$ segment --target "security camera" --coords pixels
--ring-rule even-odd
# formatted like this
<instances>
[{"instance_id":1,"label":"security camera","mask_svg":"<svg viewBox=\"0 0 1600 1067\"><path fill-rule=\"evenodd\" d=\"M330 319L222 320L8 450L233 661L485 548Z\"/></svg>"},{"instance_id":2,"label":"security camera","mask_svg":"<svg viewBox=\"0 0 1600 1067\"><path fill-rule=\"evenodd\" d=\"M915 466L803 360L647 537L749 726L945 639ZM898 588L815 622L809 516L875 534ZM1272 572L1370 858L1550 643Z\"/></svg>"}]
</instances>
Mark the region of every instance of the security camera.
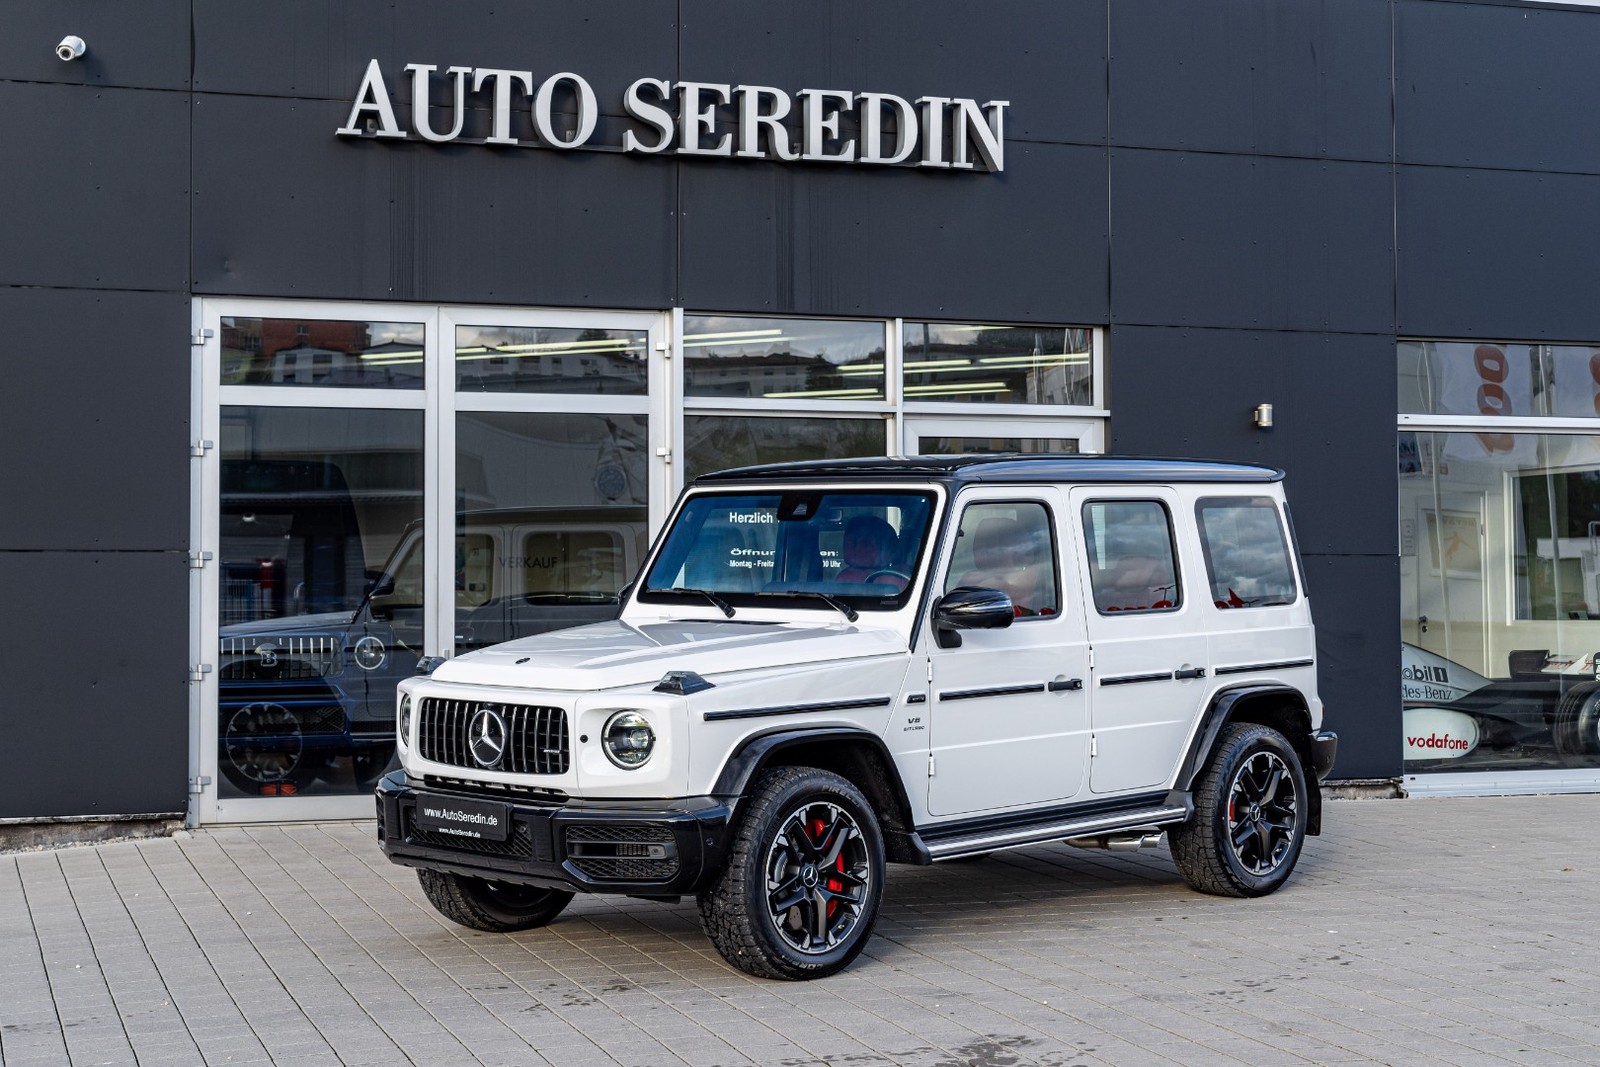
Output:
<instances>
[{"instance_id":1,"label":"security camera","mask_svg":"<svg viewBox=\"0 0 1600 1067\"><path fill-rule=\"evenodd\" d=\"M87 50L86 42L80 37L75 35L68 35L62 39L55 49L57 57L67 63L81 58Z\"/></svg>"}]
</instances>

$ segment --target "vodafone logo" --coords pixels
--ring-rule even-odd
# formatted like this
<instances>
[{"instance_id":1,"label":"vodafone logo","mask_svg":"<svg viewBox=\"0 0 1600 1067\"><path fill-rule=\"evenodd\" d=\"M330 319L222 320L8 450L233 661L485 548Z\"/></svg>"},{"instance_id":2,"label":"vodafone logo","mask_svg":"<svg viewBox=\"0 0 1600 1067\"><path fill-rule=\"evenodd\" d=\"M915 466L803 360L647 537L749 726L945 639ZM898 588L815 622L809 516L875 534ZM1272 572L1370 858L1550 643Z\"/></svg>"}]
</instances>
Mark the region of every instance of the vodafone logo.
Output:
<instances>
[{"instance_id":1,"label":"vodafone logo","mask_svg":"<svg viewBox=\"0 0 1600 1067\"><path fill-rule=\"evenodd\" d=\"M1476 748L1480 738L1480 732L1476 721L1466 714L1442 708L1412 708L1403 712L1404 759L1408 761L1450 759L1465 756Z\"/></svg>"},{"instance_id":2,"label":"vodafone logo","mask_svg":"<svg viewBox=\"0 0 1600 1067\"><path fill-rule=\"evenodd\" d=\"M1440 749L1450 751L1459 751L1464 752L1473 748L1473 743L1467 739L1454 737L1435 733L1426 737L1407 737L1407 744L1415 748Z\"/></svg>"}]
</instances>

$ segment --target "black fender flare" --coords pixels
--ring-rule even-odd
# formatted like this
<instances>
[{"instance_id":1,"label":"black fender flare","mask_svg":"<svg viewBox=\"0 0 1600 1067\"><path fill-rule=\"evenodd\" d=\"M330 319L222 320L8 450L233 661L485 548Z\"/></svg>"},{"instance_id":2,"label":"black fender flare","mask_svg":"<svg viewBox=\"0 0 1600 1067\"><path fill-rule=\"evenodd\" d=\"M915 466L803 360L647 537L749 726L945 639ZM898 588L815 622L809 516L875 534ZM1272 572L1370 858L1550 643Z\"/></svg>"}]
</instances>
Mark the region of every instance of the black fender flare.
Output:
<instances>
[{"instance_id":1,"label":"black fender flare","mask_svg":"<svg viewBox=\"0 0 1600 1067\"><path fill-rule=\"evenodd\" d=\"M1187 798L1192 792L1194 782L1203 769L1223 728L1236 719L1235 712L1244 704L1264 697L1275 698L1306 715L1305 730L1284 730L1286 739L1299 756L1307 786L1307 832L1311 835L1320 834L1322 809L1320 784L1317 778L1311 743L1309 703L1302 692L1292 686L1276 683L1246 683L1224 689L1214 695L1189 745L1175 783L1174 791Z\"/></svg>"},{"instance_id":2,"label":"black fender flare","mask_svg":"<svg viewBox=\"0 0 1600 1067\"><path fill-rule=\"evenodd\" d=\"M881 736L858 726L818 726L812 727L782 727L748 737L729 755L710 792L715 797L726 799L737 814L750 783L785 751L835 743L845 758L837 760L806 761L851 778L875 806L890 861L925 865L933 861L914 830L912 808L895 762ZM864 749L875 758L864 760L848 755Z\"/></svg>"}]
</instances>

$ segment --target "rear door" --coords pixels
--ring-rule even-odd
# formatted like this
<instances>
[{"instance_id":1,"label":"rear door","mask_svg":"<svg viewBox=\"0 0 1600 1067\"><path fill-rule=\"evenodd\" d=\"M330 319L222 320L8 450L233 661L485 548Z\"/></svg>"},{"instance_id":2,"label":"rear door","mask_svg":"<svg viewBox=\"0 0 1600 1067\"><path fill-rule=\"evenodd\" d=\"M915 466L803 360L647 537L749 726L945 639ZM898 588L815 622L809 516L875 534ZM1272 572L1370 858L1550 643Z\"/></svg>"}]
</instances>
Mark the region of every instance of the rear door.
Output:
<instances>
[{"instance_id":1,"label":"rear door","mask_svg":"<svg viewBox=\"0 0 1600 1067\"><path fill-rule=\"evenodd\" d=\"M1069 495L1080 533L1072 553L1087 592L1087 629L1093 652L1090 701L1093 738L1090 791L1102 795L1163 786L1171 776L1209 688L1209 651L1202 613L1212 609L1194 590L1205 591L1199 567L1189 565L1198 555L1177 492L1162 486L1076 488Z\"/></svg>"},{"instance_id":2,"label":"rear door","mask_svg":"<svg viewBox=\"0 0 1600 1067\"><path fill-rule=\"evenodd\" d=\"M963 494L940 557L943 562L939 593L962 586L1002 589L1012 597L1019 613L1010 627L959 631L960 647L940 648L930 624L918 642L929 657L928 721L931 755L928 802L931 815L950 815L1052 803L1068 799L1082 789L1088 745L1088 712L1084 682L1088 674L1088 652L1081 600L1062 578L1061 549L1066 542L1062 495L1052 487L1002 488L983 488Z\"/></svg>"}]
</instances>

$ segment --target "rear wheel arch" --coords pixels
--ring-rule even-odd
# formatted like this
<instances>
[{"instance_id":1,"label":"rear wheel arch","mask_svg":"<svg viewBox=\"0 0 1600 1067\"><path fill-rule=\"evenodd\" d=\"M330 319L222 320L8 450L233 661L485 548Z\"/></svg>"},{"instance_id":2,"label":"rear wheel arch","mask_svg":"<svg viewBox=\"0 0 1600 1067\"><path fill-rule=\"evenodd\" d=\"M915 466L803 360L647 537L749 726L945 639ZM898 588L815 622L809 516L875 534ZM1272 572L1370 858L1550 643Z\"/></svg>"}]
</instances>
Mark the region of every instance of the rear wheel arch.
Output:
<instances>
[{"instance_id":1,"label":"rear wheel arch","mask_svg":"<svg viewBox=\"0 0 1600 1067\"><path fill-rule=\"evenodd\" d=\"M1307 796L1308 835L1320 834L1321 796L1313 771L1314 761L1311 745L1312 728L1308 702L1302 693L1290 686L1274 684L1246 684L1223 690L1215 695L1190 746L1177 782L1178 789L1189 793L1206 766L1224 728L1231 723L1255 724L1268 727L1283 735L1295 752L1308 783Z\"/></svg>"},{"instance_id":2,"label":"rear wheel arch","mask_svg":"<svg viewBox=\"0 0 1600 1067\"><path fill-rule=\"evenodd\" d=\"M892 862L923 864L932 862L914 835L914 820L911 805L895 763L882 739L869 731L848 727L781 729L749 738L729 757L711 792L717 796L744 799L752 782L771 769L783 767L810 767L835 773L859 789L872 807L883 833L888 859Z\"/></svg>"}]
</instances>

